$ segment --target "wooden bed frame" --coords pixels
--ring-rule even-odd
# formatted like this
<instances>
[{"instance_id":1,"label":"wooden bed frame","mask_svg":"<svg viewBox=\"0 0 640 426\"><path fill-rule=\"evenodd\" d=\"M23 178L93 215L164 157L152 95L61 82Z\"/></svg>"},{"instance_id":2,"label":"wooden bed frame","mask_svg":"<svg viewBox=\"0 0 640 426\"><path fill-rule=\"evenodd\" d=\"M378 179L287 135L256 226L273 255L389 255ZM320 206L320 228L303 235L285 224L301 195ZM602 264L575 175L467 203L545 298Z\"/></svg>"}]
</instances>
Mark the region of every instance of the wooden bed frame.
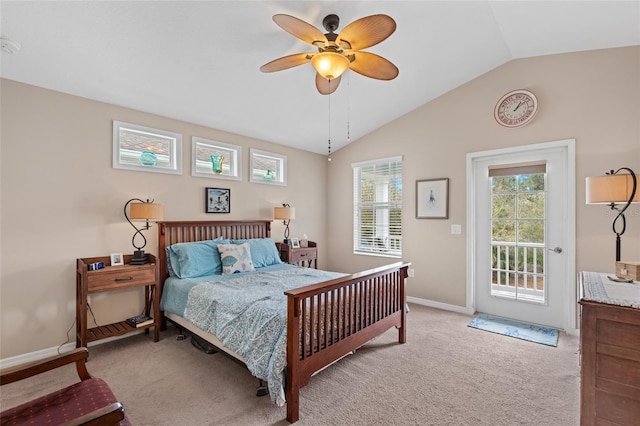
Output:
<instances>
[{"instance_id":1,"label":"wooden bed frame","mask_svg":"<svg viewBox=\"0 0 640 426\"><path fill-rule=\"evenodd\" d=\"M408 273L409 263L398 262L393 264L332 280L287 291L287 363L285 393L287 406L287 420L295 423L299 418L299 392L309 381L313 374L353 351L375 337L395 326L398 330L398 339L401 344L406 342L406 304L405 283ZM160 296L167 276L167 261L165 248L176 243L201 241L221 237L231 239L270 238L271 220L241 220L237 221L184 221L158 222L158 255L160 271ZM161 311L161 328L166 329L166 319Z\"/></svg>"}]
</instances>

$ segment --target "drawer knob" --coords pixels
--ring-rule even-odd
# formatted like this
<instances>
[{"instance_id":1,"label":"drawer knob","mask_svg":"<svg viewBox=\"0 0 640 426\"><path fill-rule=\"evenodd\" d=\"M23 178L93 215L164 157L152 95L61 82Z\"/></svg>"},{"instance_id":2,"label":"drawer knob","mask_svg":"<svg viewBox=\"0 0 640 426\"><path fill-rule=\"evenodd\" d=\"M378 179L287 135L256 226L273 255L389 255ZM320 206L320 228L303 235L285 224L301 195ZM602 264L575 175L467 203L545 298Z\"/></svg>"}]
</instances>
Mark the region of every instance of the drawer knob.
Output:
<instances>
[{"instance_id":1,"label":"drawer knob","mask_svg":"<svg viewBox=\"0 0 640 426\"><path fill-rule=\"evenodd\" d=\"M120 277L115 278L116 283L117 282L122 281L128 281L133 280L133 276L128 276L130 277L118 278Z\"/></svg>"}]
</instances>

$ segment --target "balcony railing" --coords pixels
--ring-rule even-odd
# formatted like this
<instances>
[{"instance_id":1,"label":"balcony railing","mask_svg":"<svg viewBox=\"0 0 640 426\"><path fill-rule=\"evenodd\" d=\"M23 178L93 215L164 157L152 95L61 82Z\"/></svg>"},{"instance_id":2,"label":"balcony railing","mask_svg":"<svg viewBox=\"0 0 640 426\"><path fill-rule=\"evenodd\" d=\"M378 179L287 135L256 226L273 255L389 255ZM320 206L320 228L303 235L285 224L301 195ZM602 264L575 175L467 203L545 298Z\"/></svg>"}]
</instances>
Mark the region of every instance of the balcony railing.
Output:
<instances>
[{"instance_id":1,"label":"balcony railing","mask_svg":"<svg viewBox=\"0 0 640 426\"><path fill-rule=\"evenodd\" d=\"M544 244L534 243L522 243L492 242L492 261L491 270L492 274L491 289L491 295L523 301L542 303L546 302L546 275L544 269L546 255Z\"/></svg>"},{"instance_id":2,"label":"balcony railing","mask_svg":"<svg viewBox=\"0 0 640 426\"><path fill-rule=\"evenodd\" d=\"M395 236L377 237L360 237L360 247L357 251L361 253L376 253L385 254L393 256L400 256L402 252L402 236Z\"/></svg>"}]
</instances>

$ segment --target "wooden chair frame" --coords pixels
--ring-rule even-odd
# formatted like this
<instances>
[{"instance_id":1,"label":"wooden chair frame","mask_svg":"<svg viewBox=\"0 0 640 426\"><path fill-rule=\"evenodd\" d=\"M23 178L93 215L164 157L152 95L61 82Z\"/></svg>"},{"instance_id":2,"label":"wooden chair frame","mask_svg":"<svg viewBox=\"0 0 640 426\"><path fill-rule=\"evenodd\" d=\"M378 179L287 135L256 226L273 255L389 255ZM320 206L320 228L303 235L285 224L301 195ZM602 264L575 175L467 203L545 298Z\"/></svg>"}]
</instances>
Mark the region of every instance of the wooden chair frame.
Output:
<instances>
[{"instance_id":1,"label":"wooden chair frame","mask_svg":"<svg viewBox=\"0 0 640 426\"><path fill-rule=\"evenodd\" d=\"M0 371L0 384L2 386L35 376L42 373L53 370L60 367L74 363L80 380L86 380L94 378L89 373L86 367L86 361L88 357L88 352L87 348L81 347L65 353L49 357L39 360L12 367L5 368ZM123 405L119 402L114 402L70 421L65 425L93 425L97 426L118 425L125 419Z\"/></svg>"}]
</instances>

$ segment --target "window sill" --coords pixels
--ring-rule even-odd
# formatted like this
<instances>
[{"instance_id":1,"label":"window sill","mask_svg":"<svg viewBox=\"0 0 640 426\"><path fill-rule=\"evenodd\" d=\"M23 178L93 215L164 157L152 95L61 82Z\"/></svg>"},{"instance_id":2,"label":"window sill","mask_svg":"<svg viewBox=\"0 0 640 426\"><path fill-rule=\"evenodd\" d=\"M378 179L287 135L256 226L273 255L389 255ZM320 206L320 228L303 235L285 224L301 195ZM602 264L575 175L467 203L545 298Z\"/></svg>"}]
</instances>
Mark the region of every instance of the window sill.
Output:
<instances>
[{"instance_id":1,"label":"window sill","mask_svg":"<svg viewBox=\"0 0 640 426\"><path fill-rule=\"evenodd\" d=\"M354 251L353 254L358 255L370 256L377 257L381 257L397 259L401 259L403 255L399 254L390 254L382 253L370 252Z\"/></svg>"}]
</instances>

